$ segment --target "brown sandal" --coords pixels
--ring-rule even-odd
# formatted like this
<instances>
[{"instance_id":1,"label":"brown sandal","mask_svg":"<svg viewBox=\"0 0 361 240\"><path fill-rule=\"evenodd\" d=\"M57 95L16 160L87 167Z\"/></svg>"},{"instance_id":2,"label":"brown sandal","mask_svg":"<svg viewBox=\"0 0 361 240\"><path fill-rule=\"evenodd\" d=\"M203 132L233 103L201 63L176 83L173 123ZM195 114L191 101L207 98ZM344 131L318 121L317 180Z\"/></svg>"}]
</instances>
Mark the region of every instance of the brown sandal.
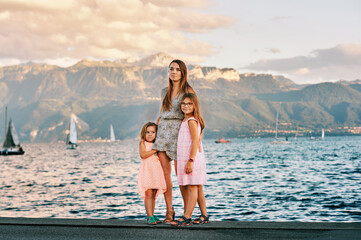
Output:
<instances>
[{"instance_id":1,"label":"brown sandal","mask_svg":"<svg viewBox=\"0 0 361 240\"><path fill-rule=\"evenodd\" d=\"M173 206L171 211L167 211L165 219L164 218L164 223L169 224L170 224L171 221L174 221L175 216L175 212Z\"/></svg>"}]
</instances>

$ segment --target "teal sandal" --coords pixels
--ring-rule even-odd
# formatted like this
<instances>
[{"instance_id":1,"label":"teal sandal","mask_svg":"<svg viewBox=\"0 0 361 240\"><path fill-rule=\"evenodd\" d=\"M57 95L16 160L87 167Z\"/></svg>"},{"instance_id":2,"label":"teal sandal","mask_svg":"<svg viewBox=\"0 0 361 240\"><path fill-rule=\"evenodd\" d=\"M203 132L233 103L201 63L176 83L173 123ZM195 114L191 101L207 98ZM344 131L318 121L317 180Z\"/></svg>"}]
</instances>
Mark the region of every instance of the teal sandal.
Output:
<instances>
[{"instance_id":1,"label":"teal sandal","mask_svg":"<svg viewBox=\"0 0 361 240\"><path fill-rule=\"evenodd\" d=\"M155 219L157 224L159 224L163 222L155 215L153 215L154 219Z\"/></svg>"},{"instance_id":2,"label":"teal sandal","mask_svg":"<svg viewBox=\"0 0 361 240\"><path fill-rule=\"evenodd\" d=\"M175 220L170 223L173 226L188 226L192 225L192 218L187 218L184 216L183 216L179 218L184 220Z\"/></svg>"},{"instance_id":3,"label":"teal sandal","mask_svg":"<svg viewBox=\"0 0 361 240\"><path fill-rule=\"evenodd\" d=\"M157 221L154 217L154 215L147 218L147 223L150 225L156 225L157 223Z\"/></svg>"},{"instance_id":4,"label":"teal sandal","mask_svg":"<svg viewBox=\"0 0 361 240\"><path fill-rule=\"evenodd\" d=\"M192 224L204 224L209 223L209 216L210 215L206 216L202 214L192 222L194 223ZM203 216L203 220L202 218Z\"/></svg>"}]
</instances>

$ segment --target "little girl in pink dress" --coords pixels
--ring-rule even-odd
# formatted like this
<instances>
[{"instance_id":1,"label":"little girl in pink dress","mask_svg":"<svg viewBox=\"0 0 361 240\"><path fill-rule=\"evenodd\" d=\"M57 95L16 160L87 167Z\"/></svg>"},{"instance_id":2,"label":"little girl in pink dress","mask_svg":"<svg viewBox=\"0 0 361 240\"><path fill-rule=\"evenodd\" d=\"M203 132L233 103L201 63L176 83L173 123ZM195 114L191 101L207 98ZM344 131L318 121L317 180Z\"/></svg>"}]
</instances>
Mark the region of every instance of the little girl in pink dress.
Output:
<instances>
[{"instance_id":1,"label":"little girl in pink dress","mask_svg":"<svg viewBox=\"0 0 361 240\"><path fill-rule=\"evenodd\" d=\"M143 197L146 210L148 218L147 219L148 224L154 224L161 223L158 217L154 215L155 203L157 197L160 193L164 193L166 190L166 184L162 167L160 163L159 158L154 154L158 151L152 149L156 135L157 125L151 122L149 122L143 126L140 134L139 151L140 157L142 158L142 162L139 170L138 181L138 190L139 194Z\"/></svg>"},{"instance_id":2,"label":"little girl in pink dress","mask_svg":"<svg viewBox=\"0 0 361 240\"><path fill-rule=\"evenodd\" d=\"M181 99L181 110L186 116L181 124L178 136L177 149L177 177L184 204L184 215L176 221L172 221L170 225L177 226L187 226L192 224L192 214L197 202L201 211L201 215L193 221L193 224L201 224L209 222L209 217L206 210L205 196L203 190L203 186L206 182L206 162L201 144L201 135L205 125L200 113L199 104L197 97L194 93L185 93Z\"/></svg>"}]
</instances>

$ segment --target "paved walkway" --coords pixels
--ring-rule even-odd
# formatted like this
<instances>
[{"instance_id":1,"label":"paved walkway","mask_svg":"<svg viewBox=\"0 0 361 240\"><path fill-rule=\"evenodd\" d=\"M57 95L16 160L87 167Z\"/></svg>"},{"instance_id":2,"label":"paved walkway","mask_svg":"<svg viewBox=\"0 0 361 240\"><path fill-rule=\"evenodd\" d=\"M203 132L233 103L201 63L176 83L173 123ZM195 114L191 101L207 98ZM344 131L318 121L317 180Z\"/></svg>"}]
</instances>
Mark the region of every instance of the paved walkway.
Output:
<instances>
[{"instance_id":1,"label":"paved walkway","mask_svg":"<svg viewBox=\"0 0 361 240\"><path fill-rule=\"evenodd\" d=\"M145 221L137 220L97 219L70 219L48 218L0 218L0 240L21 239L60 239L64 240L101 239L155 239L160 240L165 239L169 240L180 239L215 239L219 240L226 239L272 239L303 240L307 239L318 240L346 240L361 239L361 223L317 222L319 223L295 222L248 222L216 221L203 225L195 225L187 227L174 227L164 224L160 224L155 226L147 225Z\"/></svg>"}]
</instances>

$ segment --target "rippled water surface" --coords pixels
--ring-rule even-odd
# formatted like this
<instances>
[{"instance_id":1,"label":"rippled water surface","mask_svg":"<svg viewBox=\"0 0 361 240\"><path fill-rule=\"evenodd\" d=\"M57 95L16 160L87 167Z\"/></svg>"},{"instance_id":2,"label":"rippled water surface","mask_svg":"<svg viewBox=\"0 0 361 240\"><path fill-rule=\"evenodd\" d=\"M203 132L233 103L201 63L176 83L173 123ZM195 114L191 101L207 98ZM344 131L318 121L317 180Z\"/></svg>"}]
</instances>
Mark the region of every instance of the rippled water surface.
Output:
<instances>
[{"instance_id":1,"label":"rippled water surface","mask_svg":"<svg viewBox=\"0 0 361 240\"><path fill-rule=\"evenodd\" d=\"M269 139L233 139L231 144L215 144L213 140L204 140L204 147L208 163L208 180L205 190L208 210L212 220L269 221L361 221L361 137L330 137L322 141L310 141L306 139L297 139L286 145L269 145ZM24 148L27 153L23 156L0 156L1 169L0 182L0 217L43 217L144 219L145 213L143 202L137 191L137 177L139 165L141 161L138 155L138 144L136 140L128 140L115 143L82 143L77 150L66 150L63 143L45 144L25 144ZM173 195L174 204L177 215L182 214L182 201L175 177L173 173L174 186ZM165 207L163 196L157 199L156 214L164 217ZM193 215L199 214L197 207Z\"/></svg>"}]
</instances>

